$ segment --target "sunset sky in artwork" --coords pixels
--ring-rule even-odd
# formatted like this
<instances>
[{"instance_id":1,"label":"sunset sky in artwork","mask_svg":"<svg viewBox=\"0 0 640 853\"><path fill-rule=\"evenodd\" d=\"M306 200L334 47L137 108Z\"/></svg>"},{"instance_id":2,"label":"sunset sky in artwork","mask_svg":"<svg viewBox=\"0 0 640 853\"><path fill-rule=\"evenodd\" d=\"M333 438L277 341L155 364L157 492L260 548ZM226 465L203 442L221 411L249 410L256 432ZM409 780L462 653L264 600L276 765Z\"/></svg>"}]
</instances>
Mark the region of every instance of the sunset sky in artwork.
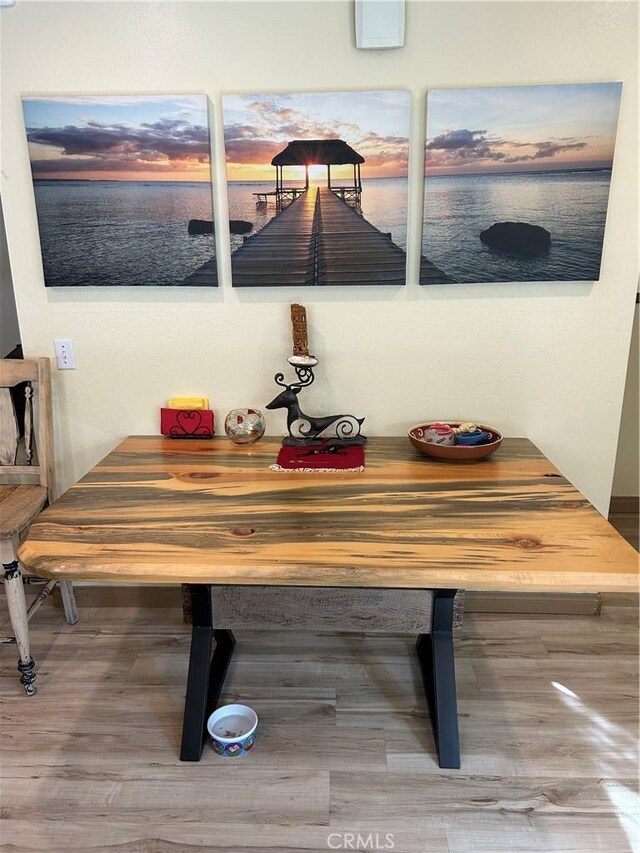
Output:
<instances>
[{"instance_id":1,"label":"sunset sky in artwork","mask_svg":"<svg viewBox=\"0 0 640 853\"><path fill-rule=\"evenodd\" d=\"M206 97L202 95L168 96L140 95L23 97L23 108L33 177L37 179L68 179L140 181L210 181L210 145Z\"/></svg>"},{"instance_id":2,"label":"sunset sky in artwork","mask_svg":"<svg viewBox=\"0 0 640 853\"><path fill-rule=\"evenodd\" d=\"M366 159L361 168L362 178L403 177L407 174L409 124L409 92L405 90L391 91L225 95L223 99L224 129L228 180L233 181L274 181L276 168L271 165L272 158L294 140L342 139ZM337 179L351 179L353 172L352 166L331 166L331 175ZM312 166L309 173L312 181L326 181L326 166ZM284 179L301 179L304 175L303 167L284 167Z\"/></svg>"},{"instance_id":3,"label":"sunset sky in artwork","mask_svg":"<svg viewBox=\"0 0 640 853\"><path fill-rule=\"evenodd\" d=\"M496 88L437 90L428 92L425 170L428 175L453 175L537 171L610 168L612 164L621 87L621 83L598 83Z\"/></svg>"}]
</instances>

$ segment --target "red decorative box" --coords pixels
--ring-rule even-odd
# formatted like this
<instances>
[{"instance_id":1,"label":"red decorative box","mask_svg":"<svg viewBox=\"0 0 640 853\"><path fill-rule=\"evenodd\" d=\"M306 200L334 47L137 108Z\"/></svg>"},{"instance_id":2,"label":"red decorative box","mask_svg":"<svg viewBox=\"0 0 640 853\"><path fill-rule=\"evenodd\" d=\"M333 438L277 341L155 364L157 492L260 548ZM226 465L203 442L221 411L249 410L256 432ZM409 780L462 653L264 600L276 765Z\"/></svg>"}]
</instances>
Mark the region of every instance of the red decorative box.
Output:
<instances>
[{"instance_id":1,"label":"red decorative box","mask_svg":"<svg viewBox=\"0 0 640 853\"><path fill-rule=\"evenodd\" d=\"M161 435L177 438L212 438L214 433L214 414L212 410L204 409L181 409L161 408Z\"/></svg>"}]
</instances>

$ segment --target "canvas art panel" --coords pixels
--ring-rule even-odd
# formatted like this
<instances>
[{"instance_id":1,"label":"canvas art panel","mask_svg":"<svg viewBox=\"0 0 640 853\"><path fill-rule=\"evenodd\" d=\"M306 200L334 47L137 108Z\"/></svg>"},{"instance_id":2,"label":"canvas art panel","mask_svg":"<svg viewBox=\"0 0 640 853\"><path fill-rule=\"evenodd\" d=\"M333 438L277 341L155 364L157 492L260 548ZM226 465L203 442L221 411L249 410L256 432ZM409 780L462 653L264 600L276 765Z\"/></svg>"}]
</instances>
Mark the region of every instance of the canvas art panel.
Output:
<instances>
[{"instance_id":1,"label":"canvas art panel","mask_svg":"<svg viewBox=\"0 0 640 853\"><path fill-rule=\"evenodd\" d=\"M599 278L614 152L621 83L599 83L440 90L427 93L424 217L422 251L445 275L440 277L423 264L420 284L550 281L593 281Z\"/></svg>"},{"instance_id":2,"label":"canvas art panel","mask_svg":"<svg viewBox=\"0 0 640 853\"><path fill-rule=\"evenodd\" d=\"M139 95L32 96L22 98L38 221L45 286L217 286L213 229L209 122L206 95Z\"/></svg>"},{"instance_id":3,"label":"canvas art panel","mask_svg":"<svg viewBox=\"0 0 640 853\"><path fill-rule=\"evenodd\" d=\"M404 285L406 281L407 207L407 174L409 123L409 91L401 90L293 93L231 94L223 96L223 104L231 241L233 286L341 286L375 284Z\"/></svg>"}]
</instances>

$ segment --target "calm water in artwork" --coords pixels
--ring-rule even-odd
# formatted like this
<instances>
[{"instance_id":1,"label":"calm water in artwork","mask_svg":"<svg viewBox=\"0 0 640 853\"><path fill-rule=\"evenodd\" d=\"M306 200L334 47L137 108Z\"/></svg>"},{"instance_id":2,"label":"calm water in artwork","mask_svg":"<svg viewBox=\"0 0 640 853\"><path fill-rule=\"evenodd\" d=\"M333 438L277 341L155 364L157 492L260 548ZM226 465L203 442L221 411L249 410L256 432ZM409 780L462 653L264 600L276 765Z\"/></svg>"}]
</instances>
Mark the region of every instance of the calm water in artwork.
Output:
<instances>
[{"instance_id":1,"label":"calm water in artwork","mask_svg":"<svg viewBox=\"0 0 640 853\"><path fill-rule=\"evenodd\" d=\"M457 282L564 280L593 280L598 279L611 170L587 172L449 177L427 177L422 253ZM165 182L36 180L35 189L47 285L176 285L215 255L213 235L189 236L187 229L190 218L212 220L211 184L203 182ZM362 214L406 251L406 178L384 178L363 181ZM551 248L547 257L525 258L494 253L478 239L480 232L496 221L523 221L543 226L551 232ZM271 182L229 182L229 218L248 220L256 232L275 214L275 207L257 208L253 193L272 190ZM242 244L242 236L232 235L232 252Z\"/></svg>"},{"instance_id":2,"label":"calm water in artwork","mask_svg":"<svg viewBox=\"0 0 640 853\"><path fill-rule=\"evenodd\" d=\"M438 267L458 282L492 282L597 280L599 276L611 172L605 169L597 171L569 171L472 176L430 176L426 177L422 252ZM480 232L495 223L504 221L525 222L543 227L551 233L551 247L549 253L540 257L521 257L494 252L479 240Z\"/></svg>"},{"instance_id":3,"label":"calm water in artwork","mask_svg":"<svg viewBox=\"0 0 640 853\"><path fill-rule=\"evenodd\" d=\"M193 218L212 220L211 186L209 182L64 180L36 180L34 184L46 286L112 285L177 285L214 255L214 239L212 235L189 236L188 221Z\"/></svg>"}]
</instances>

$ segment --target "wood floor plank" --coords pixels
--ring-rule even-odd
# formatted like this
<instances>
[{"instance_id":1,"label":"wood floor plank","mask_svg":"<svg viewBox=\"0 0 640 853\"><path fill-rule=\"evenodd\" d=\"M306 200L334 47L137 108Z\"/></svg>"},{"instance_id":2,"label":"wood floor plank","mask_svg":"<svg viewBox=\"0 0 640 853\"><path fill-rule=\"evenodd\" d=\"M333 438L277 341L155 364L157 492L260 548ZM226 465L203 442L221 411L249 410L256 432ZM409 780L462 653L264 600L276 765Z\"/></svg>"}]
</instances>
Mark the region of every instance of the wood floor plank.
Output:
<instances>
[{"instance_id":1,"label":"wood floor plank","mask_svg":"<svg viewBox=\"0 0 640 853\"><path fill-rule=\"evenodd\" d=\"M637 793L636 778L616 780L595 777L549 778L539 777L511 778L507 786L500 776L469 776L459 773L440 773L430 776L408 772L372 773L357 779L354 773L336 771L331 774L331 815L339 817L347 812L357 820L380 820L383 816L392 819L401 812L405 824L420 824L430 812L438 814L444 811L448 813L479 811L565 813L575 815L614 814L616 797L625 795L629 791Z\"/></svg>"},{"instance_id":2,"label":"wood floor plank","mask_svg":"<svg viewBox=\"0 0 640 853\"><path fill-rule=\"evenodd\" d=\"M532 699L547 697L549 701L556 701L560 695L568 697L575 696L584 704L588 705L603 698L611 698L614 694L621 700L637 701L638 694L637 657L627 656L607 660L607 665L603 667L603 660L597 656L570 656L570 662L556 657L545 660L513 659L496 659L474 660L473 667L477 682L478 695L486 697Z\"/></svg>"},{"instance_id":3,"label":"wood floor plank","mask_svg":"<svg viewBox=\"0 0 640 853\"><path fill-rule=\"evenodd\" d=\"M460 720L460 737L463 754L462 768L465 774L490 774L501 777L537 775L559 778L582 776L588 773L595 778L632 776L638 766L637 719L615 724L609 720L577 720L571 724L538 723L514 724L499 722L489 725L463 711ZM438 772L437 759L428 721L405 720L401 728L399 724L387 729L387 760L390 771L432 774ZM495 742L500 741L505 747L496 752ZM609 748L606 755L598 747L606 744Z\"/></svg>"},{"instance_id":4,"label":"wood floor plank","mask_svg":"<svg viewBox=\"0 0 640 853\"><path fill-rule=\"evenodd\" d=\"M636 835L626 822L617 817L599 814L592 816L581 815L577 818L566 814L528 814L524 823L516 827L512 823L512 815L506 820L494 820L489 815L476 813L472 816L459 816L455 823L447 828L447 837L450 853L634 853Z\"/></svg>"},{"instance_id":5,"label":"wood floor plank","mask_svg":"<svg viewBox=\"0 0 640 853\"><path fill-rule=\"evenodd\" d=\"M251 767L252 756L248 754L242 764L219 761L213 774L209 762L159 767L149 764L143 767L122 766L112 769L94 769L85 765L42 767L39 777L37 801L32 798L35 767L13 768L3 775L3 817L20 818L28 811L32 820L53 818L71 806L78 817L95 820L116 813L125 817L167 820L197 821L215 814L219 822L241 824L263 823L283 825L300 823L326 825L328 821L329 775L328 771L280 771ZM251 786L251 797L247 796L247 786Z\"/></svg>"},{"instance_id":6,"label":"wood floor plank","mask_svg":"<svg viewBox=\"0 0 640 853\"><path fill-rule=\"evenodd\" d=\"M624 630L618 620L614 621L603 618L607 608L603 606L601 616L595 620L590 616L572 616L568 625L561 621L559 615L535 614L518 614L514 620L514 614L500 613L466 613L462 633L465 638L510 639L528 638L534 641L539 640L544 633L557 631L559 625L564 625L565 630L571 625L571 632L587 632L592 637L602 634L610 637ZM623 607L625 611L637 612L637 607Z\"/></svg>"},{"instance_id":7,"label":"wood floor plank","mask_svg":"<svg viewBox=\"0 0 640 853\"><path fill-rule=\"evenodd\" d=\"M392 661L363 660L356 662L340 661L336 655L311 661L307 658L295 659L295 638L292 637L292 660L239 660L238 655L232 660L229 671L229 683L232 687L240 680L262 686L284 687L293 684L304 687L310 687L323 681L347 683L351 681L388 684L390 680L400 680L411 683L413 674L418 672L417 667L413 662L396 660ZM128 676L131 682L149 684L185 684L188 662L171 654L141 654L136 659Z\"/></svg>"},{"instance_id":8,"label":"wood floor plank","mask_svg":"<svg viewBox=\"0 0 640 853\"><path fill-rule=\"evenodd\" d=\"M196 851L207 853L325 853L345 835L354 834L350 827L309 825L278 826L257 823L252 825L221 823L206 814L196 821L161 820L152 824L129 815L116 823L107 819L53 819L36 822L25 820L6 820L3 826L3 841L12 853L33 853L40 850L50 853L156 853L189 853ZM400 826L393 829L393 853L449 853L446 828L432 825L428 831L407 829ZM385 843L386 829L382 826L364 830L361 837L377 836L381 846ZM107 837L110 843L100 843Z\"/></svg>"}]
</instances>

